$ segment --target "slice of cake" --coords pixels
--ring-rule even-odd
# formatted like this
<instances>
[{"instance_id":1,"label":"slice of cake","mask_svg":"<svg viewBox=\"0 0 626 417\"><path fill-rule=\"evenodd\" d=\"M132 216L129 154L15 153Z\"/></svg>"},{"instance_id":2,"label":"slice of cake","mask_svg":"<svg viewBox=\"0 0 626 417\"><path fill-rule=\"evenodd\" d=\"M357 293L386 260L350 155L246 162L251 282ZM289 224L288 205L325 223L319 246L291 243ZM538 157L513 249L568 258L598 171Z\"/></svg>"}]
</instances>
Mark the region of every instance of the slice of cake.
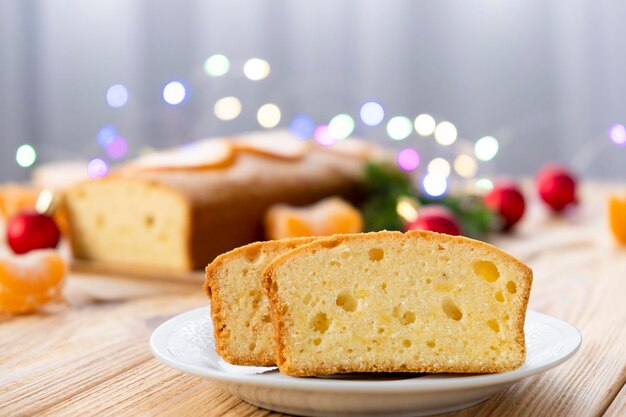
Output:
<instances>
[{"instance_id":1,"label":"slice of cake","mask_svg":"<svg viewBox=\"0 0 626 417\"><path fill-rule=\"evenodd\" d=\"M428 232L385 232L332 236L300 247L277 258L263 272L263 285L268 296L277 340L277 362L281 372L289 375L304 376L351 372L437 372L488 373L512 370L522 365L525 359L524 321L532 279L532 271L517 259L487 244L466 238Z\"/></svg>"},{"instance_id":2,"label":"slice of cake","mask_svg":"<svg viewBox=\"0 0 626 417\"><path fill-rule=\"evenodd\" d=\"M301 245L312 242L315 238L294 238L274 241L258 242L241 247L219 256L206 268L206 280L204 288L211 301L211 308L217 352L228 362L236 365L259 366L270 366L276 364L274 329L271 323L267 299L262 290L261 279L263 270L273 259Z\"/></svg>"}]
</instances>

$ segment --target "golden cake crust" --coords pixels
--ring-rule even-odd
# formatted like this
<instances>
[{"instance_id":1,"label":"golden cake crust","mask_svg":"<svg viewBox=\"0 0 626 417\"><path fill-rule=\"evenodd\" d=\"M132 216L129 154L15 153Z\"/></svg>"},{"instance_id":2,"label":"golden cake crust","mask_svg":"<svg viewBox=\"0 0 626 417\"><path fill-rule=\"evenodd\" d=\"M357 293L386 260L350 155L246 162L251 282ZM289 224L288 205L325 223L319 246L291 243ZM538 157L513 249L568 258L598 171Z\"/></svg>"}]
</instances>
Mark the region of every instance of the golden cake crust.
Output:
<instances>
[{"instance_id":1,"label":"golden cake crust","mask_svg":"<svg viewBox=\"0 0 626 417\"><path fill-rule=\"evenodd\" d=\"M205 268L205 282L203 288L210 301L212 319L214 327L214 334L216 349L219 355L230 364L245 366L276 366L276 357L273 350L252 354L244 354L232 352L230 348L228 339L230 330L227 325L227 315L221 279L225 272L224 269L231 263L245 257L253 258L262 252L271 256L273 252L282 252L286 250L291 250L301 245L313 242L317 238L304 237L267 241L255 242L232 250L219 256ZM250 338L264 336L251 334ZM258 281L261 286L261 276L257 276Z\"/></svg>"},{"instance_id":2,"label":"golden cake crust","mask_svg":"<svg viewBox=\"0 0 626 417\"><path fill-rule=\"evenodd\" d=\"M326 238L321 238L313 242L299 247L278 257L267 266L263 274L263 287L269 300L272 322L275 328L277 362L281 372L293 376L303 376L320 375L351 372L417 372L440 373L444 372L463 373L491 373L508 371L517 368L523 364L526 352L523 326L532 282L532 270L520 261L507 253L486 243L464 237L448 235L425 231L410 231L405 233L390 231L345 235L337 235ZM277 269L299 254L311 254L321 249L334 247L347 242L358 243L377 238L390 238L395 240L408 239L426 239L441 243L462 242L474 248L486 249L506 259L522 271L520 295L521 308L518 308L516 320L517 324L515 341L521 352L522 361L518 363L512 363L507 366L498 366L486 364L479 369L474 366L436 364L424 365L414 368L388 363L365 364L361 363L352 363L347 366L330 364L303 368L291 365L285 358L287 324L285 320L288 307L278 296L274 278Z\"/></svg>"}]
</instances>

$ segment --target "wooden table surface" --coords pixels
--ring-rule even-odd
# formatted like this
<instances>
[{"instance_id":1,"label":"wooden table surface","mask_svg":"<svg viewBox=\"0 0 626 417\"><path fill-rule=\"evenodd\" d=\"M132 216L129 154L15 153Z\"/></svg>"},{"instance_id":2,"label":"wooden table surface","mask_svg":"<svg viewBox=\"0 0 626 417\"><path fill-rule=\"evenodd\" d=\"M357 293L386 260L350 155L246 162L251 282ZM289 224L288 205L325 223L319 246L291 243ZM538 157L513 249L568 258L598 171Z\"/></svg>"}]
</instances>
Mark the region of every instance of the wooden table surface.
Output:
<instances>
[{"instance_id":1,"label":"wooden table surface","mask_svg":"<svg viewBox=\"0 0 626 417\"><path fill-rule=\"evenodd\" d=\"M68 303L43 313L3 320L0 324L0 416L254 416L279 415L247 404L222 390L218 384L168 368L153 358L148 347L148 338L155 327L172 316L208 304L199 284L130 279L73 273L69 276L65 292ZM626 247L616 247L607 229L606 196L611 189L626 193L626 186L588 184L583 188L581 209L576 215L565 218L551 218L536 201L531 201L527 216L513 235L495 237L492 242L520 258L534 269L535 277L530 300L530 308L573 323L583 334L582 347L575 356L564 364L541 375L528 378L483 403L449 416L626 416Z\"/></svg>"}]
</instances>

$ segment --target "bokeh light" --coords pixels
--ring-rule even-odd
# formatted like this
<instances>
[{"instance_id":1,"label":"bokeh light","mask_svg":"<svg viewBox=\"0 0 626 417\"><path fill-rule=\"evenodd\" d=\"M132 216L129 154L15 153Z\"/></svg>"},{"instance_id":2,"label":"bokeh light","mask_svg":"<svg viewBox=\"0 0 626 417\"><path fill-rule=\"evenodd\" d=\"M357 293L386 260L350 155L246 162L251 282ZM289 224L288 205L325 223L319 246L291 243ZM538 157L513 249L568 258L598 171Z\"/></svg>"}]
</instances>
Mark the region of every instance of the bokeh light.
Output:
<instances>
[{"instance_id":1,"label":"bokeh light","mask_svg":"<svg viewBox=\"0 0 626 417\"><path fill-rule=\"evenodd\" d=\"M17 147L15 158L17 163L20 167L27 168L31 166L35 163L37 156L36 152L33 146L29 144L25 144Z\"/></svg>"},{"instance_id":2,"label":"bokeh light","mask_svg":"<svg viewBox=\"0 0 626 417\"><path fill-rule=\"evenodd\" d=\"M609 130L609 138L616 144L622 146L626 145L626 129L624 125L620 124L613 124Z\"/></svg>"},{"instance_id":3,"label":"bokeh light","mask_svg":"<svg viewBox=\"0 0 626 417\"><path fill-rule=\"evenodd\" d=\"M493 182L489 179L485 178L481 178L476 181L476 187L483 190L489 191L493 189Z\"/></svg>"},{"instance_id":4,"label":"bokeh light","mask_svg":"<svg viewBox=\"0 0 626 417\"><path fill-rule=\"evenodd\" d=\"M163 89L163 98L165 102L171 105L177 105L183 102L186 96L186 88L181 82L177 81L173 81L165 85Z\"/></svg>"},{"instance_id":5,"label":"bokeh light","mask_svg":"<svg viewBox=\"0 0 626 417\"><path fill-rule=\"evenodd\" d=\"M418 217L418 210L419 204L416 199L409 197L400 197L396 205L396 211L399 216L409 223L414 222Z\"/></svg>"},{"instance_id":6,"label":"bokeh light","mask_svg":"<svg viewBox=\"0 0 626 417\"><path fill-rule=\"evenodd\" d=\"M247 61L244 66L243 70L246 77L251 80L255 81L264 79L268 77L271 71L270 64L266 61L262 59L258 58L252 58Z\"/></svg>"},{"instance_id":7,"label":"bokeh light","mask_svg":"<svg viewBox=\"0 0 626 417\"><path fill-rule=\"evenodd\" d=\"M444 146L448 146L452 144L456 141L457 137L457 130L455 126L451 122L447 121L442 121L436 125L434 132L435 139L440 145Z\"/></svg>"},{"instance_id":8,"label":"bokeh light","mask_svg":"<svg viewBox=\"0 0 626 417\"><path fill-rule=\"evenodd\" d=\"M205 73L209 76L214 77L219 77L224 75L228 73L230 69L230 63L229 59L225 56L221 54L216 54L209 57L205 60L203 68Z\"/></svg>"},{"instance_id":9,"label":"bokeh light","mask_svg":"<svg viewBox=\"0 0 626 417\"><path fill-rule=\"evenodd\" d=\"M447 181L446 177L438 173L434 172L430 172L425 175L422 181L422 187L424 192L428 195L432 197L438 197L442 196L446 193L447 189Z\"/></svg>"},{"instance_id":10,"label":"bokeh light","mask_svg":"<svg viewBox=\"0 0 626 417\"><path fill-rule=\"evenodd\" d=\"M119 108L123 106L127 103L128 99L128 92L125 86L120 84L117 84L110 87L107 91L107 102L111 107L115 108Z\"/></svg>"},{"instance_id":11,"label":"bokeh light","mask_svg":"<svg viewBox=\"0 0 626 417\"><path fill-rule=\"evenodd\" d=\"M257 112L257 118L258 122L262 127L267 128L272 128L278 125L281 119L281 113L280 109L277 105L272 103L262 105Z\"/></svg>"},{"instance_id":12,"label":"bokeh light","mask_svg":"<svg viewBox=\"0 0 626 417\"><path fill-rule=\"evenodd\" d=\"M429 173L436 173L444 177L449 177L451 169L448 161L442 158L435 158L429 162L427 169Z\"/></svg>"},{"instance_id":13,"label":"bokeh light","mask_svg":"<svg viewBox=\"0 0 626 417\"><path fill-rule=\"evenodd\" d=\"M240 100L238 98L231 96L219 99L214 106L214 113L218 119L226 121L232 120L236 118L240 115L242 107Z\"/></svg>"},{"instance_id":14,"label":"bokeh light","mask_svg":"<svg viewBox=\"0 0 626 417\"><path fill-rule=\"evenodd\" d=\"M415 130L419 135L424 136L428 136L433 134L436 127L436 123L435 119L431 116L427 114L421 114L416 117L414 122L414 126Z\"/></svg>"},{"instance_id":15,"label":"bokeh light","mask_svg":"<svg viewBox=\"0 0 626 417\"><path fill-rule=\"evenodd\" d=\"M384 117L384 109L379 103L371 101L363 104L360 111L360 116L362 120L366 125L371 126L375 126L381 123Z\"/></svg>"},{"instance_id":16,"label":"bokeh light","mask_svg":"<svg viewBox=\"0 0 626 417\"><path fill-rule=\"evenodd\" d=\"M346 114L340 114L333 117L330 121L328 125L328 131L330 136L337 140L341 140L345 139L351 135L354 130L355 123L352 117Z\"/></svg>"},{"instance_id":17,"label":"bokeh light","mask_svg":"<svg viewBox=\"0 0 626 417\"><path fill-rule=\"evenodd\" d=\"M497 139L492 136L486 136L481 138L475 143L474 148L474 152L477 158L482 161L488 161L494 158L498 152L499 148L499 144Z\"/></svg>"},{"instance_id":18,"label":"bokeh light","mask_svg":"<svg viewBox=\"0 0 626 417\"><path fill-rule=\"evenodd\" d=\"M307 139L311 137L314 133L315 127L313 119L309 115L301 114L294 117L290 123L289 128L290 133L298 138L303 139Z\"/></svg>"},{"instance_id":19,"label":"bokeh light","mask_svg":"<svg viewBox=\"0 0 626 417\"><path fill-rule=\"evenodd\" d=\"M453 164L455 170L458 175L464 178L470 178L474 177L477 171L477 162L472 156L461 154L456 157Z\"/></svg>"},{"instance_id":20,"label":"bokeh light","mask_svg":"<svg viewBox=\"0 0 626 417\"><path fill-rule=\"evenodd\" d=\"M331 146L336 143L336 139L331 136L327 125L321 125L316 128L314 132L314 137L317 143L323 146Z\"/></svg>"},{"instance_id":21,"label":"bokeh light","mask_svg":"<svg viewBox=\"0 0 626 417\"><path fill-rule=\"evenodd\" d=\"M398 140L402 140L407 138L411 134L413 129L413 125L410 119L406 117L402 116L397 116L392 118L388 121L386 129L388 135L391 139Z\"/></svg>"},{"instance_id":22,"label":"bokeh light","mask_svg":"<svg viewBox=\"0 0 626 417\"><path fill-rule=\"evenodd\" d=\"M106 146L105 151L108 156L113 159L120 159L126 156L128 149L128 144L126 139L118 135L113 137L113 139L110 144Z\"/></svg>"},{"instance_id":23,"label":"bokeh light","mask_svg":"<svg viewBox=\"0 0 626 417\"><path fill-rule=\"evenodd\" d=\"M97 132L96 137L97 142L102 148L106 148L112 142L114 137L117 135L117 131L114 126L110 125L105 125Z\"/></svg>"},{"instance_id":24,"label":"bokeh light","mask_svg":"<svg viewBox=\"0 0 626 417\"><path fill-rule=\"evenodd\" d=\"M416 150L409 148L400 151L397 156L397 162L399 167L403 170L408 171L412 171L416 169L419 165L420 160L418 152Z\"/></svg>"},{"instance_id":25,"label":"bokeh light","mask_svg":"<svg viewBox=\"0 0 626 417\"><path fill-rule=\"evenodd\" d=\"M91 160L88 164L87 169L88 176L91 178L100 178L104 177L108 174L109 170L107 163L103 160L99 158L96 158Z\"/></svg>"}]
</instances>

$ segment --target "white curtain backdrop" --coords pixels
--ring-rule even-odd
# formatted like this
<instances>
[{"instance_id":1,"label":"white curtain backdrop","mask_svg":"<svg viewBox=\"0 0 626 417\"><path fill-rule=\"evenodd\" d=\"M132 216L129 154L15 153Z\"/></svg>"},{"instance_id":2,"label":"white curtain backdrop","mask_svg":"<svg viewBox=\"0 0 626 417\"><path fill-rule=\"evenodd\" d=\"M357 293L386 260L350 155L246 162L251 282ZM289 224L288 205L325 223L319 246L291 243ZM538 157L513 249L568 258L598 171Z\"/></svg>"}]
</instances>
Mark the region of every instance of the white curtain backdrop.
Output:
<instances>
[{"instance_id":1,"label":"white curtain backdrop","mask_svg":"<svg viewBox=\"0 0 626 417\"><path fill-rule=\"evenodd\" d=\"M41 162L63 159L88 159L102 154L95 135L102 126L112 123L129 141L131 155L146 145L162 147L202 137L257 129L256 108L271 101L283 109L282 127L297 113L308 113L320 124L339 113L347 113L358 119L359 106L370 98L383 104L388 117L426 113L454 122L461 136L472 141L484 135L494 135L502 142L499 156L484 169L491 174L531 175L549 160L571 163L589 177L626 179L626 148L611 144L606 133L613 123L626 124L626 2L618 0L581 1L499 0L378 1L374 0L259 1L127 0L5 0L0 3L0 180L25 179L29 172L15 163L15 148L24 143L34 144ZM226 95L238 96L244 105L241 117L229 122L219 121L212 113L213 102ZM224 78L208 78L201 69L205 58L218 52L231 58L232 72ZM162 102L162 87L171 80L183 80L192 95L183 105L174 107ZM273 71L268 79L254 82L246 79L241 70L244 61L255 56L269 60ZM117 109L109 107L105 99L108 87L121 82L130 91L127 105ZM357 122L356 134L386 143L384 126L371 129ZM414 135L401 145L421 148L427 140Z\"/></svg>"}]
</instances>

